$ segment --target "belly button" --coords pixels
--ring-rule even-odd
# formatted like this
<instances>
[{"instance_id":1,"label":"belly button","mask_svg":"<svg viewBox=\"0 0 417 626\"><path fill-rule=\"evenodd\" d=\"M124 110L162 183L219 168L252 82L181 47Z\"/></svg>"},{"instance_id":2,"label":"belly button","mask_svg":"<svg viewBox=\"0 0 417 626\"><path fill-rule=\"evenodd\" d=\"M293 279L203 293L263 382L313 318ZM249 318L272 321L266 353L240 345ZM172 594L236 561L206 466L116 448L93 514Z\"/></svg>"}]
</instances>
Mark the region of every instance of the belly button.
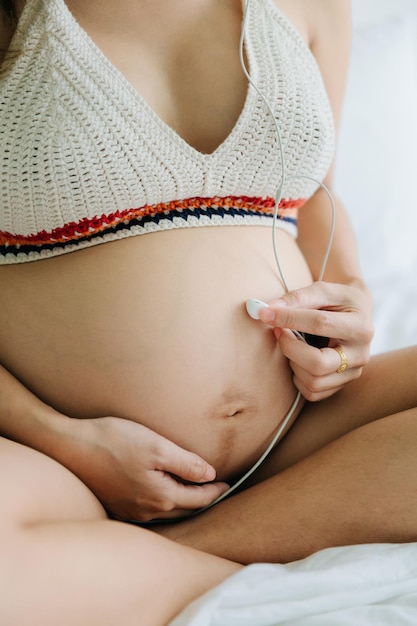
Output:
<instances>
[{"instance_id":1,"label":"belly button","mask_svg":"<svg viewBox=\"0 0 417 626\"><path fill-rule=\"evenodd\" d=\"M258 406L256 399L250 394L239 390L238 392L223 392L213 407L212 405L207 413L207 415L212 418L219 418L225 420L236 418L249 417L250 414L256 413Z\"/></svg>"}]
</instances>

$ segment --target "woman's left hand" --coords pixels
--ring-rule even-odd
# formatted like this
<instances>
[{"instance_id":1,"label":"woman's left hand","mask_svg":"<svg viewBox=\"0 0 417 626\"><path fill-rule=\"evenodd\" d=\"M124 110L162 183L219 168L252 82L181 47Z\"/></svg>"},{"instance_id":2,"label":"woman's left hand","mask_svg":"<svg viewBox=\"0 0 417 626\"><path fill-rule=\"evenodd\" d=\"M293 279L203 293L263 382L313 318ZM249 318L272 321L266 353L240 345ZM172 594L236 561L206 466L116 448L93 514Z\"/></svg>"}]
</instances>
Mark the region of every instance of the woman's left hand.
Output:
<instances>
[{"instance_id":1,"label":"woman's left hand","mask_svg":"<svg viewBox=\"0 0 417 626\"><path fill-rule=\"evenodd\" d=\"M294 374L294 384L308 401L317 401L327 398L342 388L346 383L358 378L370 358L370 345L374 332L372 320L372 299L365 287L361 286L316 282L309 286L288 293L276 300L270 302L268 307L259 310L259 319L273 328L283 354L288 358ZM291 330L328 338L328 347L317 348L307 344L296 337ZM346 368L342 367L346 360Z\"/></svg>"}]
</instances>

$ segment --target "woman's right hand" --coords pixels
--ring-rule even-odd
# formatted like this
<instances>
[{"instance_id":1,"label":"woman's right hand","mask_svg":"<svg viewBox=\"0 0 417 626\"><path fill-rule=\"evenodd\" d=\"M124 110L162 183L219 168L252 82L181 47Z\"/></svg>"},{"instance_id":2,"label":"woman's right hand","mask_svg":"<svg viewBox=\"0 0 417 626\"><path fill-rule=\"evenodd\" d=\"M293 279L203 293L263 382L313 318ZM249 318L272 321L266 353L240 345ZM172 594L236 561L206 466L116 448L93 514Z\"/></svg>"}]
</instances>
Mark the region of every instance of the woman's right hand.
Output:
<instances>
[{"instance_id":1,"label":"woman's right hand","mask_svg":"<svg viewBox=\"0 0 417 626\"><path fill-rule=\"evenodd\" d=\"M227 484L215 481L215 470L199 456L183 449L144 426L126 419L113 417L103 417L92 419L78 419L68 418L67 427L68 439L63 442L67 452L64 464L85 483L97 497L111 516L117 519L145 522L155 519L165 519L186 516L193 511L209 504L228 488Z\"/></svg>"},{"instance_id":2,"label":"woman's right hand","mask_svg":"<svg viewBox=\"0 0 417 626\"><path fill-rule=\"evenodd\" d=\"M155 519L182 517L188 515L194 510L207 506L229 488L225 483L215 482L215 470L199 456L183 449L142 425L122 418L106 417L91 419L78 419L65 416L43 402L30 391L0 364L0 435L39 451L54 459L78 476L97 497L111 516L117 519L146 522Z\"/></svg>"}]
</instances>

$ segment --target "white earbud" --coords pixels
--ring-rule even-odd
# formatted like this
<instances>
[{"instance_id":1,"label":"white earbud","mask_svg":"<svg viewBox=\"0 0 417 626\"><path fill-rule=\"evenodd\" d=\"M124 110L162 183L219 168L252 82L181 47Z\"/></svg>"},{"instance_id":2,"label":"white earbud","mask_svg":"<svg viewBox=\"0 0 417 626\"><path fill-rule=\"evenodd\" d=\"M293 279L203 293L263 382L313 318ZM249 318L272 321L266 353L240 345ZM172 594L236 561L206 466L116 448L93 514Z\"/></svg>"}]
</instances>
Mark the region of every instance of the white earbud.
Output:
<instances>
[{"instance_id":1,"label":"white earbud","mask_svg":"<svg viewBox=\"0 0 417 626\"><path fill-rule=\"evenodd\" d=\"M246 310L250 317L256 320L259 320L259 311L264 308L266 308L269 306L264 302L262 301L257 299L251 298L246 301Z\"/></svg>"}]
</instances>

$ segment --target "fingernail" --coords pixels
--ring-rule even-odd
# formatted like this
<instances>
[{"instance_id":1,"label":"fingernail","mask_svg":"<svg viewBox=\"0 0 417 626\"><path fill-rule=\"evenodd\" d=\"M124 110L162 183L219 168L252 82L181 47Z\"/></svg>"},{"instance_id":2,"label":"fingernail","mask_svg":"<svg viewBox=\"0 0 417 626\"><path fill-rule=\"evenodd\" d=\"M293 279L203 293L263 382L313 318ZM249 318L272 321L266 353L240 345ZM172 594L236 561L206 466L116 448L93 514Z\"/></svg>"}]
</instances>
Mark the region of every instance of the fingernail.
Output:
<instances>
[{"instance_id":1,"label":"fingernail","mask_svg":"<svg viewBox=\"0 0 417 626\"><path fill-rule=\"evenodd\" d=\"M274 320L275 319L275 315L272 309L268 308L264 308L259 311L259 319L263 322L267 324L271 324Z\"/></svg>"},{"instance_id":2,"label":"fingernail","mask_svg":"<svg viewBox=\"0 0 417 626\"><path fill-rule=\"evenodd\" d=\"M214 468L210 466L208 466L204 475L201 480L205 482L210 482L214 480L216 476L216 472Z\"/></svg>"},{"instance_id":3,"label":"fingernail","mask_svg":"<svg viewBox=\"0 0 417 626\"><path fill-rule=\"evenodd\" d=\"M278 327L275 327L273 330L274 334L276 339L279 340L282 335L282 329Z\"/></svg>"},{"instance_id":4,"label":"fingernail","mask_svg":"<svg viewBox=\"0 0 417 626\"><path fill-rule=\"evenodd\" d=\"M281 298L274 300L273 303L274 306L283 307L288 307L288 305L287 301Z\"/></svg>"}]
</instances>

